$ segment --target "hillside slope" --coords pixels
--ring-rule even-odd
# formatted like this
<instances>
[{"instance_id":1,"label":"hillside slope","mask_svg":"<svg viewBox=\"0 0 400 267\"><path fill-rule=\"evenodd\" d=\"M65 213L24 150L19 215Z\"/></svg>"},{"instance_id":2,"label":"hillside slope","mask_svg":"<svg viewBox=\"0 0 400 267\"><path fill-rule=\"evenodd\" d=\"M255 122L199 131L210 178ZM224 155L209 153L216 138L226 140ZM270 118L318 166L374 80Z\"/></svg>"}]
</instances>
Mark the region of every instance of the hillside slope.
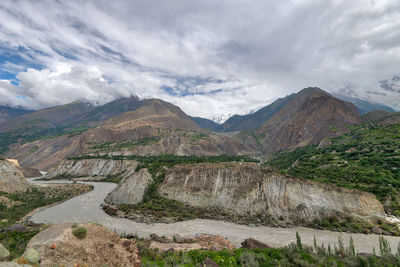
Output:
<instances>
[{"instance_id":1,"label":"hillside slope","mask_svg":"<svg viewBox=\"0 0 400 267\"><path fill-rule=\"evenodd\" d=\"M299 148L293 151L285 151L277 154L272 159L268 161L269 165L295 176L309 179L313 181L330 183L334 183L340 186L365 191L375 194L380 201L384 204L387 213L392 213L398 216L400 215L400 200L399 196L400 188L400 123L395 125L381 126L361 125L352 127L350 132L343 135L324 142L325 146L318 148L316 145Z\"/></svg>"},{"instance_id":2,"label":"hillside slope","mask_svg":"<svg viewBox=\"0 0 400 267\"><path fill-rule=\"evenodd\" d=\"M362 116L362 121L366 123L376 124L381 126L395 124L399 124L400 122L400 112L391 112L380 110L377 110L369 112L368 113Z\"/></svg>"},{"instance_id":3,"label":"hillside slope","mask_svg":"<svg viewBox=\"0 0 400 267\"><path fill-rule=\"evenodd\" d=\"M0 124L1 124L10 120L18 116L28 113L33 112L32 110L27 110L19 108L14 108L6 106L0 106Z\"/></svg>"},{"instance_id":4,"label":"hillside slope","mask_svg":"<svg viewBox=\"0 0 400 267\"><path fill-rule=\"evenodd\" d=\"M245 131L240 134L245 143L254 144L258 145L259 150L264 154L269 154L280 150L291 149L311 144L317 144L325 138L336 136L348 131L348 126L360 123L361 121L357 108L352 104L338 99L318 88L306 88L299 92L266 122L260 128L256 130Z\"/></svg>"},{"instance_id":5,"label":"hillside slope","mask_svg":"<svg viewBox=\"0 0 400 267\"><path fill-rule=\"evenodd\" d=\"M128 111L135 110L141 105L141 101L136 97L130 97L116 100L102 106L97 107L81 102L74 102L69 104L47 108L13 117L13 118L0 123L0 151L6 151L11 144L22 142L20 143L30 142L41 139L66 134L76 135L108 119Z\"/></svg>"}]
</instances>

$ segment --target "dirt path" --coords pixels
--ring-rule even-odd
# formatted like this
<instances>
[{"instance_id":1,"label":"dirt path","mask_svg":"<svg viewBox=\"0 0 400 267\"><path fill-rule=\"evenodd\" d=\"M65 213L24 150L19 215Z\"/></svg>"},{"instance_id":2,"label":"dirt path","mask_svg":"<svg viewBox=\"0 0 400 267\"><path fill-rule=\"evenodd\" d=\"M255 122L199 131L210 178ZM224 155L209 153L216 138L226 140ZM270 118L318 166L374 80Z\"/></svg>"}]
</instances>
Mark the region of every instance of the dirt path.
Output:
<instances>
[{"instance_id":1,"label":"dirt path","mask_svg":"<svg viewBox=\"0 0 400 267\"><path fill-rule=\"evenodd\" d=\"M301 227L287 228L261 227L253 227L220 221L199 219L169 224L163 224L159 223L153 224L137 223L127 219L115 218L104 213L100 206L108 193L114 189L117 185L112 183L93 182L95 183L88 183L94 185L94 190L54 206L39 211L32 216L30 220L39 223L78 222L96 222L119 233L129 233L136 234L141 237L146 237L153 233L170 236L177 233L181 235L193 235L199 233L217 234L228 238L234 245L239 246L242 241L248 237L252 237L264 242L270 246L281 247L295 241L296 230L300 234L303 243L312 246L315 234L318 244L324 243L326 248L329 242L332 247L337 244L338 236L342 235L345 245L348 244L350 234ZM378 235L351 234L355 244L356 250L360 252L372 252L374 247L379 252ZM393 251L397 250L397 246L400 241L400 237L395 237L387 236L386 238L390 243Z\"/></svg>"}]
</instances>

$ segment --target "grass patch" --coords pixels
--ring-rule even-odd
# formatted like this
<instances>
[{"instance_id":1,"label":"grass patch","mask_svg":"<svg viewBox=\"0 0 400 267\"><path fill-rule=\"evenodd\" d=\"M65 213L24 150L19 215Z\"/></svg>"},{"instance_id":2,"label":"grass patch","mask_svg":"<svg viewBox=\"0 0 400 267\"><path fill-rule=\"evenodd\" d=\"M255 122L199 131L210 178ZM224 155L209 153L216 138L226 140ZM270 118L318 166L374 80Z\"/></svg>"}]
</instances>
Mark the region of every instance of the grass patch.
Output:
<instances>
[{"instance_id":1,"label":"grass patch","mask_svg":"<svg viewBox=\"0 0 400 267\"><path fill-rule=\"evenodd\" d=\"M231 267L240 266L301 266L307 267L310 266L361 266L400 266L400 254L392 253L387 241L383 238L380 239L380 256L369 254L355 254L356 249L352 239L349 240L349 247L344 247L342 238L338 240L338 245L333 247L322 244L318 247L316 239L313 247L303 245L299 235L297 235L297 241L283 248L249 249L239 248L241 249L215 251L209 250L193 250L186 252L168 252L160 253L157 251L149 249L143 242L139 240L139 249L143 266L204 266L205 259L210 259L219 266L227 266Z\"/></svg>"},{"instance_id":2,"label":"grass patch","mask_svg":"<svg viewBox=\"0 0 400 267\"><path fill-rule=\"evenodd\" d=\"M87 236L87 229L84 227L79 227L77 228L72 231L73 235L75 235L78 239L82 240L83 239Z\"/></svg>"}]
</instances>

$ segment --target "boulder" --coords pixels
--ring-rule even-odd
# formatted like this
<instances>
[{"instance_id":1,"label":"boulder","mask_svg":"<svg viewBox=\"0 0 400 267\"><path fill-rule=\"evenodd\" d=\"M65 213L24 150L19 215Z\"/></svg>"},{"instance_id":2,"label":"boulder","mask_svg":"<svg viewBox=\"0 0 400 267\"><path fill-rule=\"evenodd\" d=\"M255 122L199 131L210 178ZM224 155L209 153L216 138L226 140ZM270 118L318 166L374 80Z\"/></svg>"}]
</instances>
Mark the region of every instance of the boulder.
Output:
<instances>
[{"instance_id":1,"label":"boulder","mask_svg":"<svg viewBox=\"0 0 400 267\"><path fill-rule=\"evenodd\" d=\"M211 259L207 257L203 262L202 265L204 267L218 267L220 266Z\"/></svg>"},{"instance_id":2,"label":"boulder","mask_svg":"<svg viewBox=\"0 0 400 267\"><path fill-rule=\"evenodd\" d=\"M32 265L26 264L20 264L13 262L1 262L0 265L0 267L33 267Z\"/></svg>"},{"instance_id":3,"label":"boulder","mask_svg":"<svg viewBox=\"0 0 400 267\"><path fill-rule=\"evenodd\" d=\"M173 237L174 242L179 243L184 243L185 241L186 240L179 235L180 234L175 234Z\"/></svg>"},{"instance_id":4,"label":"boulder","mask_svg":"<svg viewBox=\"0 0 400 267\"><path fill-rule=\"evenodd\" d=\"M271 247L263 243L262 242L252 238L247 238L242 243L241 242L242 248L251 249L256 249L254 248L263 249L269 248Z\"/></svg>"},{"instance_id":5,"label":"boulder","mask_svg":"<svg viewBox=\"0 0 400 267\"><path fill-rule=\"evenodd\" d=\"M0 242L0 260L4 260L6 258L10 256L10 253L7 248L5 248Z\"/></svg>"},{"instance_id":6,"label":"boulder","mask_svg":"<svg viewBox=\"0 0 400 267\"><path fill-rule=\"evenodd\" d=\"M26 250L23 257L31 263L35 264L39 263L41 256L40 258L40 254L36 249L30 248Z\"/></svg>"},{"instance_id":7,"label":"boulder","mask_svg":"<svg viewBox=\"0 0 400 267\"><path fill-rule=\"evenodd\" d=\"M374 226L373 228L372 226L371 232L378 235L382 235L383 234L383 230L380 228L376 226Z\"/></svg>"}]
</instances>

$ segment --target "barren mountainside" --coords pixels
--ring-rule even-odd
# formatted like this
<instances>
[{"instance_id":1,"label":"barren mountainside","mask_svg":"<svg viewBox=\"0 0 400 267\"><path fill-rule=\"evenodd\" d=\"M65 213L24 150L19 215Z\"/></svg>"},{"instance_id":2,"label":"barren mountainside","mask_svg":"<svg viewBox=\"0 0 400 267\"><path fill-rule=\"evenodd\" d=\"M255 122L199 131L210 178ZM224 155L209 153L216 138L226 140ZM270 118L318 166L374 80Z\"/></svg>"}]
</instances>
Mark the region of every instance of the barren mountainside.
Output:
<instances>
[{"instance_id":1,"label":"barren mountainside","mask_svg":"<svg viewBox=\"0 0 400 267\"><path fill-rule=\"evenodd\" d=\"M251 144L257 144L260 150L263 154L267 154L281 150L294 148L311 144L317 144L325 138L337 136L348 131L348 126L361 123L360 115L356 107L352 104L333 97L319 88L306 88L299 92L291 101L286 104L258 129L254 131L246 132L242 132L243 140Z\"/></svg>"}]
</instances>

